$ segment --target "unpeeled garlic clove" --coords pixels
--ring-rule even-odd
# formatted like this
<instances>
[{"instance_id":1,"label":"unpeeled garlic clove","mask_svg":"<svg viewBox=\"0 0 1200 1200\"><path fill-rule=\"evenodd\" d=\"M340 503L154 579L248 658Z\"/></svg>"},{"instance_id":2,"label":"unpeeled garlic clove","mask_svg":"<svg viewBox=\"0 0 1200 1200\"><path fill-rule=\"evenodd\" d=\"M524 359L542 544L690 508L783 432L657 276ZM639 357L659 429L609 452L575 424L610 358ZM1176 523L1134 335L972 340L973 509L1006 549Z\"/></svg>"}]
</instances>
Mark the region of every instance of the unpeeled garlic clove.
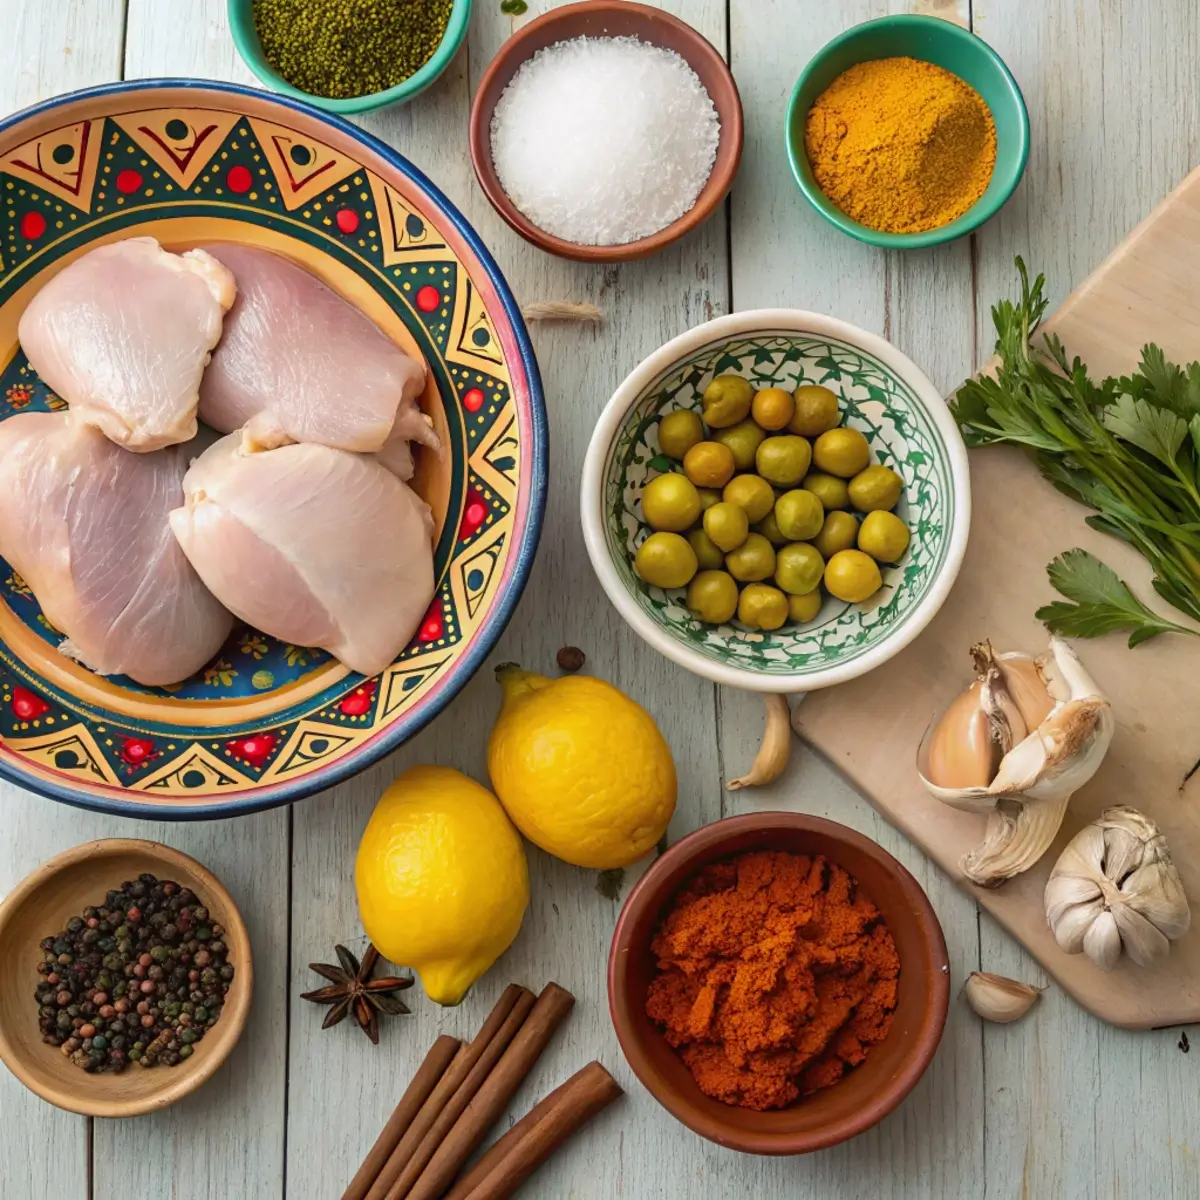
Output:
<instances>
[{"instance_id":1,"label":"unpeeled garlic clove","mask_svg":"<svg viewBox=\"0 0 1200 1200\"><path fill-rule=\"evenodd\" d=\"M972 647L980 689L978 707L987 711L992 742L1005 750L990 780L985 786L954 787L939 783L932 773L932 752L937 735L952 732L944 721L927 734L918 753L918 770L929 791L942 802L957 808L989 814L983 842L961 860L965 875L980 886L994 887L1032 866L1053 843L1072 794L1092 777L1106 754L1115 726L1110 706L1067 643L1054 638L1044 659L995 653L987 642ZM1033 718L1045 705L1032 681L1039 677L1053 706L1033 730L1012 745L1007 739L1025 728L1027 715ZM1005 684L1004 667L1007 663L1023 700L1020 704ZM1033 674L1028 667L1011 667L1017 661L1034 663Z\"/></svg>"},{"instance_id":2,"label":"unpeeled garlic clove","mask_svg":"<svg viewBox=\"0 0 1200 1200\"><path fill-rule=\"evenodd\" d=\"M1028 730L1036 729L1049 714L1056 703L1048 688L1042 672L1041 660L1015 651L994 656L996 663L1002 674L1007 691L1021 715Z\"/></svg>"},{"instance_id":3,"label":"unpeeled garlic clove","mask_svg":"<svg viewBox=\"0 0 1200 1200\"><path fill-rule=\"evenodd\" d=\"M988 716L982 705L982 682L978 680L950 704L928 735L928 744L926 774L935 785L949 789L986 788L994 777L1000 761L999 748L993 740Z\"/></svg>"},{"instance_id":4,"label":"unpeeled garlic clove","mask_svg":"<svg viewBox=\"0 0 1200 1200\"><path fill-rule=\"evenodd\" d=\"M1041 990L1028 984L988 972L972 972L964 985L963 992L972 1009L984 1019L998 1023L1010 1023L1023 1017L1039 998Z\"/></svg>"},{"instance_id":5,"label":"unpeeled garlic clove","mask_svg":"<svg viewBox=\"0 0 1200 1200\"><path fill-rule=\"evenodd\" d=\"M775 780L782 774L790 758L791 740L790 710L786 696L769 694L764 697L766 704L766 720L763 740L749 771L744 776L728 781L727 790L734 791L744 788L762 786Z\"/></svg>"}]
</instances>

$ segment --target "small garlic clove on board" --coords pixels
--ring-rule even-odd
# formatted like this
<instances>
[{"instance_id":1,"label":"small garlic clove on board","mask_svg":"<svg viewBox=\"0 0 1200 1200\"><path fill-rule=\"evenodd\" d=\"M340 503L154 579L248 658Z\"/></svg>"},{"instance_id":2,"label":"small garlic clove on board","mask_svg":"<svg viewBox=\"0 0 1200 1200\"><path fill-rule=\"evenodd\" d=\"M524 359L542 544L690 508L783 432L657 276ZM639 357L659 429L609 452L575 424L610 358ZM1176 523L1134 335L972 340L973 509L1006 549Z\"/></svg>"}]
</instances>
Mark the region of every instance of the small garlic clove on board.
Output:
<instances>
[{"instance_id":1,"label":"small garlic clove on board","mask_svg":"<svg viewBox=\"0 0 1200 1200\"><path fill-rule=\"evenodd\" d=\"M992 888L1032 866L1053 843L1072 795L1092 777L1107 752L1115 727L1110 706L1067 643L1054 637L1045 658L1034 660L1027 656L996 654L986 641L972 648L980 691L979 707L987 712L992 742L1004 752L987 786L961 787L939 782L931 752L938 739L955 733L944 717L924 738L918 753L918 771L933 796L953 807L990 814L982 843L962 859L962 870L973 883ZM1039 723L1017 741L1012 735L1023 733L1029 718L1044 710L1047 698L1053 705ZM1005 682L1005 662L1021 699L1020 704ZM1035 681L1044 682L1045 698L1039 696ZM1012 666L1018 661L1034 663L1034 668ZM948 750L939 761L948 761Z\"/></svg>"},{"instance_id":2,"label":"small garlic clove on board","mask_svg":"<svg viewBox=\"0 0 1200 1200\"><path fill-rule=\"evenodd\" d=\"M1150 819L1128 806L1113 806L1077 834L1066 847L1052 871L1045 890L1046 917L1059 946L1068 953L1084 953L1100 968L1111 971L1124 953L1138 966L1158 966L1169 955L1170 941L1180 937L1190 926L1190 909L1179 875L1172 862L1165 838Z\"/></svg>"},{"instance_id":3,"label":"small garlic clove on board","mask_svg":"<svg viewBox=\"0 0 1200 1200\"><path fill-rule=\"evenodd\" d=\"M1041 989L1025 983L987 972L972 972L964 985L963 992L967 1001L975 1012L984 1019L998 1023L1010 1023L1022 1018L1039 998Z\"/></svg>"}]
</instances>

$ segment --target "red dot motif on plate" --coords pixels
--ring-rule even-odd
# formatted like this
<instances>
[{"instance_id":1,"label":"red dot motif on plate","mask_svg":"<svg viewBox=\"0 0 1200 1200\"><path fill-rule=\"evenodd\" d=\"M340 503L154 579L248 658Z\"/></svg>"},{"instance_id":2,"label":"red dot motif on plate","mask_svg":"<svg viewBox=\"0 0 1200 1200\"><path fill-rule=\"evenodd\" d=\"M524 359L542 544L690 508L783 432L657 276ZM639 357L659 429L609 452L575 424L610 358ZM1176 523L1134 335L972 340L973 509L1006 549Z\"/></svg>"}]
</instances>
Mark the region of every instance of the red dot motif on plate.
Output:
<instances>
[{"instance_id":1,"label":"red dot motif on plate","mask_svg":"<svg viewBox=\"0 0 1200 1200\"><path fill-rule=\"evenodd\" d=\"M349 208L343 208L338 211L335 218L338 229L344 234L353 234L359 227L360 219L357 212Z\"/></svg>"},{"instance_id":2,"label":"red dot motif on plate","mask_svg":"<svg viewBox=\"0 0 1200 1200\"><path fill-rule=\"evenodd\" d=\"M50 705L34 692L20 685L13 686L11 708L15 716L22 720L35 720L50 711Z\"/></svg>"},{"instance_id":3,"label":"red dot motif on plate","mask_svg":"<svg viewBox=\"0 0 1200 1200\"><path fill-rule=\"evenodd\" d=\"M440 600L435 597L434 601L423 620L418 632L418 639L423 642L429 642L436 641L444 635L445 629Z\"/></svg>"},{"instance_id":4,"label":"red dot motif on plate","mask_svg":"<svg viewBox=\"0 0 1200 1200\"><path fill-rule=\"evenodd\" d=\"M143 178L140 172L130 168L120 170L116 177L115 184L118 191L124 194L129 194L135 192L142 186Z\"/></svg>"},{"instance_id":5,"label":"red dot motif on plate","mask_svg":"<svg viewBox=\"0 0 1200 1200\"><path fill-rule=\"evenodd\" d=\"M261 767L275 749L278 740L275 734L264 732L226 742L226 748L231 755L247 762L255 768Z\"/></svg>"},{"instance_id":6,"label":"red dot motif on plate","mask_svg":"<svg viewBox=\"0 0 1200 1200\"><path fill-rule=\"evenodd\" d=\"M468 493L459 532L460 540L464 540L474 534L484 523L487 517L487 505L478 492L473 490Z\"/></svg>"},{"instance_id":7,"label":"red dot motif on plate","mask_svg":"<svg viewBox=\"0 0 1200 1200\"><path fill-rule=\"evenodd\" d=\"M140 766L156 756L156 745L151 739L127 737L123 739L120 755L123 761L130 766Z\"/></svg>"},{"instance_id":8,"label":"red dot motif on plate","mask_svg":"<svg viewBox=\"0 0 1200 1200\"><path fill-rule=\"evenodd\" d=\"M422 311L427 313L435 311L441 302L441 296L437 289L430 285L425 285L419 289L416 295L416 305Z\"/></svg>"},{"instance_id":9,"label":"red dot motif on plate","mask_svg":"<svg viewBox=\"0 0 1200 1200\"><path fill-rule=\"evenodd\" d=\"M465 393L463 397L463 405L469 412L474 413L478 412L482 407L485 399L484 394L480 388L472 388Z\"/></svg>"},{"instance_id":10,"label":"red dot motif on plate","mask_svg":"<svg viewBox=\"0 0 1200 1200\"><path fill-rule=\"evenodd\" d=\"M251 172L243 165L239 164L230 168L226 176L226 184L233 193L240 194L248 192L253 182Z\"/></svg>"},{"instance_id":11,"label":"red dot motif on plate","mask_svg":"<svg viewBox=\"0 0 1200 1200\"><path fill-rule=\"evenodd\" d=\"M355 688L342 699L338 706L341 713L348 716L361 716L368 712L373 702L377 685L374 679L367 681Z\"/></svg>"},{"instance_id":12,"label":"red dot motif on plate","mask_svg":"<svg viewBox=\"0 0 1200 1200\"><path fill-rule=\"evenodd\" d=\"M47 222L41 213L34 211L28 211L22 217L20 223L20 233L26 239L31 241L41 237L46 232Z\"/></svg>"}]
</instances>

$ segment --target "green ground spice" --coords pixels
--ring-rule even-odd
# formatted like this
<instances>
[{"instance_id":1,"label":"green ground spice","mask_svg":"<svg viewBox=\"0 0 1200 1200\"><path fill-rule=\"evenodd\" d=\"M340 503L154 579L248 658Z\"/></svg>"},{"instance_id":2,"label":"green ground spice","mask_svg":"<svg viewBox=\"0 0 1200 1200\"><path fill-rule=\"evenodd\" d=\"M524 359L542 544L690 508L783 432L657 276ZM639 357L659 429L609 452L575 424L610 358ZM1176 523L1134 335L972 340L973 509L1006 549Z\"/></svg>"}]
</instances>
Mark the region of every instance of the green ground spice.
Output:
<instances>
[{"instance_id":1,"label":"green ground spice","mask_svg":"<svg viewBox=\"0 0 1200 1200\"><path fill-rule=\"evenodd\" d=\"M395 86L412 76L433 56L446 30L454 0L256 0L254 7L255 26L267 61L285 80L305 92L328 98L351 98L378 92Z\"/></svg>"}]
</instances>

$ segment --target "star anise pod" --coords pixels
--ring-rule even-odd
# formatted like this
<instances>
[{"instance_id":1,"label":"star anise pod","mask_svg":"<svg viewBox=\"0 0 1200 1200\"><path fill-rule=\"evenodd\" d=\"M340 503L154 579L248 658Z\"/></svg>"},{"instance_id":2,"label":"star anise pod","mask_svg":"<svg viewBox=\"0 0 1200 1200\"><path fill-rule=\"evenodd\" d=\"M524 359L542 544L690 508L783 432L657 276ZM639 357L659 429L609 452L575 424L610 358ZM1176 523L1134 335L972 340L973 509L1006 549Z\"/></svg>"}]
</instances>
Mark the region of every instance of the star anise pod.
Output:
<instances>
[{"instance_id":1,"label":"star anise pod","mask_svg":"<svg viewBox=\"0 0 1200 1200\"><path fill-rule=\"evenodd\" d=\"M407 1014L411 1011L393 994L412 986L413 978L388 977L377 979L370 978L381 955L372 943L368 948L361 964L347 948L341 945L334 946L340 966L322 963L309 963L310 969L331 981L332 985L302 994L301 998L312 1002L333 1005L323 1021L322 1029L337 1025L349 1012L374 1044L378 1044L378 1014L394 1015Z\"/></svg>"}]
</instances>

